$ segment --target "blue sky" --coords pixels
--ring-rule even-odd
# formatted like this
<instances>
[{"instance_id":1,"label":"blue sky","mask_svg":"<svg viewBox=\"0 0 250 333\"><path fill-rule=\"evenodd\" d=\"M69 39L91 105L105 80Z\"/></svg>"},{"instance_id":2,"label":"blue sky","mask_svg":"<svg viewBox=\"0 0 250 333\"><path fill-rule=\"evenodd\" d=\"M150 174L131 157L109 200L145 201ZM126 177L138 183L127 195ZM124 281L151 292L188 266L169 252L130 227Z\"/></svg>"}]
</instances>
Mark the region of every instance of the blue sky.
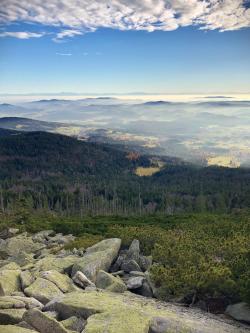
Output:
<instances>
[{"instance_id":1,"label":"blue sky","mask_svg":"<svg viewBox=\"0 0 250 333\"><path fill-rule=\"evenodd\" d=\"M173 22L171 27L158 28L158 23L155 18L154 26L149 26L139 17L134 25L128 22L126 27L118 26L124 22L124 18L113 26L105 21L105 12L99 19L101 23L84 22L75 26L69 10L67 11L68 21L61 26L54 22L43 22L44 18L33 12L30 19L21 20L17 9L16 20L12 21L10 13L5 14L5 18L0 27L0 93L49 93L60 92L93 93L127 93L132 92L167 93L250 93L250 43L249 12L242 22L224 23L225 26L216 26L210 15L203 24L206 28L200 31L193 18L189 24L182 24L187 15L183 8L182 21L178 21L178 27ZM159 15L163 17L159 6ZM208 28L212 21L214 26ZM36 22L31 21L37 16ZM161 6L162 0L157 0Z\"/></svg>"}]
</instances>

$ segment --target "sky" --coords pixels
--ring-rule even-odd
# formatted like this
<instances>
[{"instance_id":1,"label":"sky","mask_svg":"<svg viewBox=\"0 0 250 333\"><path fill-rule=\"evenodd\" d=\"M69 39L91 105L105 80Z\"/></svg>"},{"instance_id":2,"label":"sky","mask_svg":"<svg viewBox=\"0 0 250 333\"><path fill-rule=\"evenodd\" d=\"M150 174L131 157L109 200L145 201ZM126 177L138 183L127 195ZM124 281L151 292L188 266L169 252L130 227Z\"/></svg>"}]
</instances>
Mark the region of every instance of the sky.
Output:
<instances>
[{"instance_id":1,"label":"sky","mask_svg":"<svg viewBox=\"0 0 250 333\"><path fill-rule=\"evenodd\" d=\"M105 1L91 0L0 0L0 94L58 93L63 92L92 94L131 93L189 94L196 93L209 94L250 93L250 1L238 0L112 0Z\"/></svg>"}]
</instances>

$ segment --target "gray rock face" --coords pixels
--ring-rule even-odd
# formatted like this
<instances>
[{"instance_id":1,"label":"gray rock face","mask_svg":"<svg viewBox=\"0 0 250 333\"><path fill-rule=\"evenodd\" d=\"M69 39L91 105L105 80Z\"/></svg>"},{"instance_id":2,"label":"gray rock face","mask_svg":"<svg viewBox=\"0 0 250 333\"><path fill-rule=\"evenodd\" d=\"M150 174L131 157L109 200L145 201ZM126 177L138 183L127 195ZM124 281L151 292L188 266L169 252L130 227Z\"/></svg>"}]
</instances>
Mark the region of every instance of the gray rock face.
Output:
<instances>
[{"instance_id":1,"label":"gray rock face","mask_svg":"<svg viewBox=\"0 0 250 333\"><path fill-rule=\"evenodd\" d=\"M126 284L129 290L130 289L136 289L142 287L143 281L144 281L144 277L132 277L127 280Z\"/></svg>"},{"instance_id":2,"label":"gray rock face","mask_svg":"<svg viewBox=\"0 0 250 333\"><path fill-rule=\"evenodd\" d=\"M22 327L18 326L6 325L0 325L0 333L37 333L37 331L32 330Z\"/></svg>"},{"instance_id":3,"label":"gray rock face","mask_svg":"<svg viewBox=\"0 0 250 333\"><path fill-rule=\"evenodd\" d=\"M45 279L41 278L37 278L34 283L24 290L25 295L36 298L39 301L44 304L45 304L55 298L63 295L62 291L53 283Z\"/></svg>"},{"instance_id":4,"label":"gray rock face","mask_svg":"<svg viewBox=\"0 0 250 333\"><path fill-rule=\"evenodd\" d=\"M61 323L66 329L78 332L82 332L86 324L86 322L83 318L74 316L71 317L65 320L61 321Z\"/></svg>"},{"instance_id":5,"label":"gray rock face","mask_svg":"<svg viewBox=\"0 0 250 333\"><path fill-rule=\"evenodd\" d=\"M13 270L5 269L1 269L0 272L0 296L10 295L14 292L21 291L20 278L20 270Z\"/></svg>"},{"instance_id":6,"label":"gray rock face","mask_svg":"<svg viewBox=\"0 0 250 333\"><path fill-rule=\"evenodd\" d=\"M150 267L152 264L152 256L144 256L140 255L138 263L143 272L147 271Z\"/></svg>"},{"instance_id":7,"label":"gray rock face","mask_svg":"<svg viewBox=\"0 0 250 333\"><path fill-rule=\"evenodd\" d=\"M134 239L131 244L127 253L127 260L133 260L137 262L137 263L139 262L140 252L140 244L138 240Z\"/></svg>"},{"instance_id":8,"label":"gray rock face","mask_svg":"<svg viewBox=\"0 0 250 333\"><path fill-rule=\"evenodd\" d=\"M75 289L72 281L66 274L62 274L54 270L50 270L52 271L45 271L40 273L40 277L53 283L64 293L74 291Z\"/></svg>"},{"instance_id":9,"label":"gray rock face","mask_svg":"<svg viewBox=\"0 0 250 333\"><path fill-rule=\"evenodd\" d=\"M26 309L4 309L0 310L0 323L4 325L12 324L16 324L22 321L23 314L26 312Z\"/></svg>"},{"instance_id":10,"label":"gray rock face","mask_svg":"<svg viewBox=\"0 0 250 333\"><path fill-rule=\"evenodd\" d=\"M78 271L77 271L73 277L72 279L74 282L76 284L82 288L84 289L90 286L91 287L95 287L95 284L88 279L82 272Z\"/></svg>"},{"instance_id":11,"label":"gray rock face","mask_svg":"<svg viewBox=\"0 0 250 333\"><path fill-rule=\"evenodd\" d=\"M124 272L128 273L132 271L141 271L141 269L137 262L133 260L127 260L122 263L121 268Z\"/></svg>"},{"instance_id":12,"label":"gray rock face","mask_svg":"<svg viewBox=\"0 0 250 333\"><path fill-rule=\"evenodd\" d=\"M30 271L26 270L28 271L22 271L20 274L20 278L21 286L22 290L23 290L28 287L34 282L34 278L30 272Z\"/></svg>"},{"instance_id":13,"label":"gray rock face","mask_svg":"<svg viewBox=\"0 0 250 333\"><path fill-rule=\"evenodd\" d=\"M36 329L41 333L68 333L67 329L59 322L53 318L52 318L45 313L40 311L36 309L34 309L27 311L23 316L23 320L25 321Z\"/></svg>"},{"instance_id":14,"label":"gray rock face","mask_svg":"<svg viewBox=\"0 0 250 333\"><path fill-rule=\"evenodd\" d=\"M25 234L20 234L20 235L10 238L7 239L3 242L1 242L0 247L0 258L5 259L11 256L15 256L20 252L30 253L34 254L37 251L45 247L45 245L38 243L34 243L32 239L32 237L27 237L27 235Z\"/></svg>"},{"instance_id":15,"label":"gray rock face","mask_svg":"<svg viewBox=\"0 0 250 333\"><path fill-rule=\"evenodd\" d=\"M71 277L72 275L73 277L78 270L85 274L87 278L94 282L95 282L97 274L101 270L108 271L112 263L117 256L121 245L121 240L117 238L110 239L104 240L87 249L85 254L79 261L79 262L73 265Z\"/></svg>"},{"instance_id":16,"label":"gray rock face","mask_svg":"<svg viewBox=\"0 0 250 333\"><path fill-rule=\"evenodd\" d=\"M7 228L3 230L0 233L0 239L4 239L4 240L8 238L12 237L18 233L19 231L19 229L15 228Z\"/></svg>"},{"instance_id":17,"label":"gray rock face","mask_svg":"<svg viewBox=\"0 0 250 333\"><path fill-rule=\"evenodd\" d=\"M230 305L226 308L226 314L239 321L245 322L249 324L250 324L250 308L247 303L241 302L236 304Z\"/></svg>"},{"instance_id":18,"label":"gray rock face","mask_svg":"<svg viewBox=\"0 0 250 333\"><path fill-rule=\"evenodd\" d=\"M127 288L123 281L118 277L114 277L113 275L108 273L104 271L99 271L97 276L96 283L97 288L104 289L113 292L123 293Z\"/></svg>"}]
</instances>

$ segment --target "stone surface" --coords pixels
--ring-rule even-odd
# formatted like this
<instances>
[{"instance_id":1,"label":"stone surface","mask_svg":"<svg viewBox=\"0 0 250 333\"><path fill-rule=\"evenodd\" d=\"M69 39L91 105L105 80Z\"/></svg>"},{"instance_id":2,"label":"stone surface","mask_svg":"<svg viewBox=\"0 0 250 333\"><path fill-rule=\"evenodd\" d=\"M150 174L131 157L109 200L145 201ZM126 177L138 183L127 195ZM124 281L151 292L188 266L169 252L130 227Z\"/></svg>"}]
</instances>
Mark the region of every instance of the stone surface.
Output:
<instances>
[{"instance_id":1,"label":"stone surface","mask_svg":"<svg viewBox=\"0 0 250 333\"><path fill-rule=\"evenodd\" d=\"M34 278L30 272L30 271L26 270L28 271L22 271L20 274L20 278L21 286L22 290L23 290L29 286L34 282Z\"/></svg>"},{"instance_id":2,"label":"stone surface","mask_svg":"<svg viewBox=\"0 0 250 333\"><path fill-rule=\"evenodd\" d=\"M37 331L32 330L25 328L20 327L11 325L0 325L0 333L37 333Z\"/></svg>"},{"instance_id":3,"label":"stone surface","mask_svg":"<svg viewBox=\"0 0 250 333\"><path fill-rule=\"evenodd\" d=\"M104 240L87 249L83 257L73 266L72 271L72 275L73 277L78 270L84 273L88 279L89 279L93 282L95 282L97 274L100 270L108 271L112 263L117 256L121 245L121 240L117 238L110 239Z\"/></svg>"},{"instance_id":4,"label":"stone surface","mask_svg":"<svg viewBox=\"0 0 250 333\"><path fill-rule=\"evenodd\" d=\"M140 276L138 277L133 277L129 278L126 282L126 284L129 290L130 289L136 289L142 287L143 281L144 281L144 277L140 277Z\"/></svg>"},{"instance_id":5,"label":"stone surface","mask_svg":"<svg viewBox=\"0 0 250 333\"><path fill-rule=\"evenodd\" d=\"M79 317L73 316L69 318L62 321L61 322L61 323L66 329L71 330L78 332L82 332L86 324L86 321Z\"/></svg>"},{"instance_id":6,"label":"stone surface","mask_svg":"<svg viewBox=\"0 0 250 333\"><path fill-rule=\"evenodd\" d=\"M126 260L125 262L124 260L121 266L121 269L125 271L123 272L129 273L131 271L141 271L141 269L137 262L134 260Z\"/></svg>"},{"instance_id":7,"label":"stone surface","mask_svg":"<svg viewBox=\"0 0 250 333\"><path fill-rule=\"evenodd\" d=\"M14 256L18 253L23 251L27 253L31 253L33 254L37 251L45 247L45 245L38 243L34 243L32 239L32 237L27 237L27 235L25 234L20 234L20 235L10 238L0 244L0 258L4 259L10 256Z\"/></svg>"},{"instance_id":8,"label":"stone surface","mask_svg":"<svg viewBox=\"0 0 250 333\"><path fill-rule=\"evenodd\" d=\"M40 273L40 277L49 281L53 283L64 293L72 291L76 290L75 289L75 288L72 281L67 275L59 273L58 271L53 270L50 271L45 271Z\"/></svg>"},{"instance_id":9,"label":"stone surface","mask_svg":"<svg viewBox=\"0 0 250 333\"><path fill-rule=\"evenodd\" d=\"M21 291L20 278L20 270L13 270L5 269L1 269L0 272L0 296L10 295L14 292L19 291Z\"/></svg>"},{"instance_id":10,"label":"stone surface","mask_svg":"<svg viewBox=\"0 0 250 333\"><path fill-rule=\"evenodd\" d=\"M84 289L90 286L93 287L95 287L95 284L88 279L82 272L78 271L77 271L73 277L72 280L73 278L74 283L75 283L79 286Z\"/></svg>"},{"instance_id":11,"label":"stone surface","mask_svg":"<svg viewBox=\"0 0 250 333\"><path fill-rule=\"evenodd\" d=\"M19 301L19 302L23 302L25 305L26 309L38 308L42 308L43 306L43 304L36 299L32 297L16 296L12 296L13 299Z\"/></svg>"},{"instance_id":12,"label":"stone surface","mask_svg":"<svg viewBox=\"0 0 250 333\"><path fill-rule=\"evenodd\" d=\"M1 309L0 312L0 323L6 325L11 324L15 324L20 322L21 321L22 321L23 314L26 312L26 309Z\"/></svg>"},{"instance_id":13,"label":"stone surface","mask_svg":"<svg viewBox=\"0 0 250 333\"><path fill-rule=\"evenodd\" d=\"M127 253L127 260L133 260L137 262L138 263L139 263L140 251L140 245L139 240L135 239L134 239L131 244Z\"/></svg>"},{"instance_id":14,"label":"stone surface","mask_svg":"<svg viewBox=\"0 0 250 333\"><path fill-rule=\"evenodd\" d=\"M78 256L70 255L63 258L57 257L53 255L49 255L42 259L37 262L35 266L36 270L40 271L44 271L55 270L61 273L62 273L66 272L70 274L72 266L76 263L80 261Z\"/></svg>"},{"instance_id":15,"label":"stone surface","mask_svg":"<svg viewBox=\"0 0 250 333\"><path fill-rule=\"evenodd\" d=\"M26 311L23 317L23 320L27 322L27 323L31 325L41 333L68 333L67 329L59 322L53 318L52 318L45 313L40 311L41 310L34 309L27 311Z\"/></svg>"},{"instance_id":16,"label":"stone surface","mask_svg":"<svg viewBox=\"0 0 250 333\"><path fill-rule=\"evenodd\" d=\"M154 318L161 318L169 323L170 327L179 329L175 332L186 333L245 333L249 331L245 328L224 322L219 318L213 315L209 315L194 309L188 309L168 303L165 303L135 295L127 292L122 294L106 292L106 291L84 291L80 293L75 292L66 294L46 307L57 311L61 319L66 319L72 316L82 317L87 320L87 324L83 333L95 333L102 332L111 333L115 332L128 333L132 332L141 333L147 332L154 322Z\"/></svg>"},{"instance_id":17,"label":"stone surface","mask_svg":"<svg viewBox=\"0 0 250 333\"><path fill-rule=\"evenodd\" d=\"M8 309L17 308L15 309L21 308L25 308L26 306L24 302L14 297L10 296L1 296L0 299L0 309Z\"/></svg>"},{"instance_id":18,"label":"stone surface","mask_svg":"<svg viewBox=\"0 0 250 333\"><path fill-rule=\"evenodd\" d=\"M139 259L138 263L143 272L147 271L150 267L152 264L152 256L144 256L140 255L139 258Z\"/></svg>"},{"instance_id":19,"label":"stone surface","mask_svg":"<svg viewBox=\"0 0 250 333\"><path fill-rule=\"evenodd\" d=\"M241 302L236 304L230 305L226 308L226 314L239 321L245 322L249 324L250 324L250 306L243 302Z\"/></svg>"},{"instance_id":20,"label":"stone surface","mask_svg":"<svg viewBox=\"0 0 250 333\"><path fill-rule=\"evenodd\" d=\"M32 283L29 287L24 290L24 293L28 296L34 297L35 298L42 303L45 304L54 298L63 295L62 291L53 283L49 281L42 278L37 278L34 283Z\"/></svg>"},{"instance_id":21,"label":"stone surface","mask_svg":"<svg viewBox=\"0 0 250 333\"><path fill-rule=\"evenodd\" d=\"M107 291L114 292L122 293L127 290L127 288L123 281L118 277L113 276L113 275L108 273L104 271L99 271L97 275L96 284L96 286L97 288L106 289Z\"/></svg>"},{"instance_id":22,"label":"stone surface","mask_svg":"<svg viewBox=\"0 0 250 333\"><path fill-rule=\"evenodd\" d=\"M0 233L0 239L4 239L4 240L8 238L12 237L18 233L19 231L19 229L15 228L7 228L3 230Z\"/></svg>"},{"instance_id":23,"label":"stone surface","mask_svg":"<svg viewBox=\"0 0 250 333\"><path fill-rule=\"evenodd\" d=\"M8 259L16 263L20 266L22 267L26 265L31 264L34 262L33 254L27 253L24 251L20 251L16 254Z\"/></svg>"},{"instance_id":24,"label":"stone surface","mask_svg":"<svg viewBox=\"0 0 250 333\"><path fill-rule=\"evenodd\" d=\"M20 270L21 268L17 263L13 262L9 262L7 263L0 268L0 271L5 270Z\"/></svg>"}]
</instances>

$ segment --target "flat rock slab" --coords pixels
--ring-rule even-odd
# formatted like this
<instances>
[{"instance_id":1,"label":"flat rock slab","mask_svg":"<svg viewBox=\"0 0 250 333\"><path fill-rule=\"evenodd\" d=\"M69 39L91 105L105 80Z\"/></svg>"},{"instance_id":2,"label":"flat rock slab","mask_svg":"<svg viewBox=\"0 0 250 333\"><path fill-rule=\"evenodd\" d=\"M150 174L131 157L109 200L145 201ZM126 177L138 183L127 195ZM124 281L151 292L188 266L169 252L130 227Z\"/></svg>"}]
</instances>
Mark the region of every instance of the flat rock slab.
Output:
<instances>
[{"instance_id":1,"label":"flat rock slab","mask_svg":"<svg viewBox=\"0 0 250 333\"><path fill-rule=\"evenodd\" d=\"M22 321L23 314L26 312L26 309L3 309L5 310L0 310L0 323L3 324L16 324Z\"/></svg>"},{"instance_id":2,"label":"flat rock slab","mask_svg":"<svg viewBox=\"0 0 250 333\"><path fill-rule=\"evenodd\" d=\"M0 325L0 333L37 333L37 331L32 330L16 326L10 325Z\"/></svg>"},{"instance_id":3,"label":"flat rock slab","mask_svg":"<svg viewBox=\"0 0 250 333\"><path fill-rule=\"evenodd\" d=\"M242 326L228 323L215 316L210 315L194 309L188 309L134 295L128 292L122 294L112 293L104 291L84 291L80 293L75 292L66 294L61 298L51 304L51 310L57 311L62 319L74 316L81 317L87 320L87 324L83 333L143 333L148 332L155 318L161 318L165 324L168 323L170 329L176 328L176 333L181 333L185 332L192 333L245 333L250 331Z\"/></svg>"},{"instance_id":4,"label":"flat rock slab","mask_svg":"<svg viewBox=\"0 0 250 333\"><path fill-rule=\"evenodd\" d=\"M33 309L26 312L25 313L23 317L23 320L27 322L27 323L31 325L41 333L68 333L67 329L59 322L58 321L37 309Z\"/></svg>"},{"instance_id":5,"label":"flat rock slab","mask_svg":"<svg viewBox=\"0 0 250 333\"><path fill-rule=\"evenodd\" d=\"M33 297L42 303L45 304L53 299L62 295L63 295L62 291L53 283L52 282L42 278L37 278L34 283L24 290L25 295L32 297Z\"/></svg>"},{"instance_id":6,"label":"flat rock slab","mask_svg":"<svg viewBox=\"0 0 250 333\"><path fill-rule=\"evenodd\" d=\"M1 270L0 271L0 296L2 296L11 295L12 293L17 291L21 291L20 276L20 270L15 270L3 269Z\"/></svg>"}]
</instances>

